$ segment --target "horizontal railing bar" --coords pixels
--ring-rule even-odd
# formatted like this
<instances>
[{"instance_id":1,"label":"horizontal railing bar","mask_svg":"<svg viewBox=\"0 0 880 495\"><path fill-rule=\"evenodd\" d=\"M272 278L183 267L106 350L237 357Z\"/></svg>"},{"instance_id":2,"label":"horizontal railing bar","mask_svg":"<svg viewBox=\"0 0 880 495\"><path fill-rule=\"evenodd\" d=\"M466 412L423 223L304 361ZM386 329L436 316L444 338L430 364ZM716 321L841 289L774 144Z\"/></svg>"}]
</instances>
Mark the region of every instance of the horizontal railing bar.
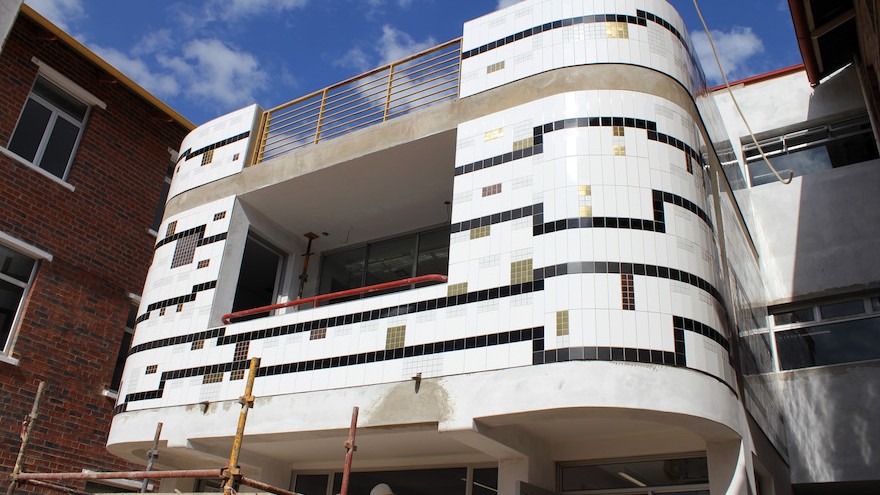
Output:
<instances>
[{"instance_id":1,"label":"horizontal railing bar","mask_svg":"<svg viewBox=\"0 0 880 495\"><path fill-rule=\"evenodd\" d=\"M326 133L322 132L322 139L329 139L343 135L365 127L368 127L378 122L385 121L384 112L377 112L383 114L383 116L369 121L357 123L356 125L342 126L338 126L332 129L332 131L340 130L338 132L330 132Z\"/></svg>"},{"instance_id":2,"label":"horizontal railing bar","mask_svg":"<svg viewBox=\"0 0 880 495\"><path fill-rule=\"evenodd\" d=\"M409 285L425 282L448 282L447 276L438 274L430 274L357 288L351 289L275 304L229 313L222 316L222 323L229 324L232 319L266 313L279 309L290 307L297 307L312 303L316 308L320 302L335 299ZM160 473L163 471L156 471Z\"/></svg>"},{"instance_id":3,"label":"horizontal railing bar","mask_svg":"<svg viewBox=\"0 0 880 495\"><path fill-rule=\"evenodd\" d=\"M53 473L20 473L16 475L16 480L78 480L101 479L141 479L145 478L154 479L179 478L191 477L206 478L223 478L222 469L194 469L188 470L146 471L98 472L100 471Z\"/></svg>"},{"instance_id":4,"label":"horizontal railing bar","mask_svg":"<svg viewBox=\"0 0 880 495\"><path fill-rule=\"evenodd\" d=\"M429 80L424 81L423 84L405 88L399 88L396 92L392 91L392 100L396 97L400 97L400 95L412 95L420 93L427 89L431 89L437 86L455 82L457 82L457 78L451 77L454 75L448 74L441 74ZM436 84L429 84L437 81L441 81ZM410 92L417 89L420 91Z\"/></svg>"},{"instance_id":5,"label":"horizontal railing bar","mask_svg":"<svg viewBox=\"0 0 880 495\"><path fill-rule=\"evenodd\" d=\"M410 107L406 107L406 111L402 111L393 113L389 112L389 119L395 116L400 116L409 113L409 111L433 104L434 103L454 98L452 94L448 96L441 97L418 105L414 105Z\"/></svg>"},{"instance_id":6,"label":"horizontal railing bar","mask_svg":"<svg viewBox=\"0 0 880 495\"><path fill-rule=\"evenodd\" d=\"M455 44L460 43L461 38L456 38L440 45L422 51L388 65L376 68L365 73L360 74L335 84L324 89L319 90L269 110L271 113L277 110L299 102L314 96L322 94L325 91L330 91L334 88L337 88L355 80L367 77L370 75L389 69L391 65L400 64L413 59L418 58L423 55L431 53L435 51L440 50Z\"/></svg>"},{"instance_id":7,"label":"horizontal railing bar","mask_svg":"<svg viewBox=\"0 0 880 495\"><path fill-rule=\"evenodd\" d=\"M417 103L424 99L435 95L436 94L456 89L456 87L442 82L435 85L423 89L417 92L399 96L400 97L394 99L389 107L390 108L405 104ZM433 91L438 88L440 88L438 91ZM433 92L425 93L432 90Z\"/></svg>"},{"instance_id":8,"label":"horizontal railing bar","mask_svg":"<svg viewBox=\"0 0 880 495\"><path fill-rule=\"evenodd\" d=\"M381 101L379 104L366 107L356 112L350 112L339 118L326 121L322 124L322 135L325 129L330 128L335 128L339 122L343 122L347 120L358 120L357 116L372 111L382 113L384 105ZM365 104L352 108L351 110L357 108L364 107Z\"/></svg>"},{"instance_id":9,"label":"horizontal railing bar","mask_svg":"<svg viewBox=\"0 0 880 495\"><path fill-rule=\"evenodd\" d=\"M460 55L456 52L450 52L442 56L436 57L425 62L402 68L394 73L396 74L400 73L417 72L423 70L426 68L441 65L445 62L448 62L453 60L457 60ZM419 67L429 62L439 61L424 67Z\"/></svg>"}]
</instances>

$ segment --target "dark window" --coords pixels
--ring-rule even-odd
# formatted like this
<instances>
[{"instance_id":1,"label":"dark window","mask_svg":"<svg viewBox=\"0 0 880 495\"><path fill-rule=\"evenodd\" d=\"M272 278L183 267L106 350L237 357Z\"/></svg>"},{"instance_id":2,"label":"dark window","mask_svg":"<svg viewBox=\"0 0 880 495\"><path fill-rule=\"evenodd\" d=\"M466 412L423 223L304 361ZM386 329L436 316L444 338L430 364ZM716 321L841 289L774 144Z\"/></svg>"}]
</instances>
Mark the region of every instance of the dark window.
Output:
<instances>
[{"instance_id":1,"label":"dark window","mask_svg":"<svg viewBox=\"0 0 880 495\"><path fill-rule=\"evenodd\" d=\"M37 264L35 260L4 246L0 244L0 353L8 352L12 342L14 325L23 302Z\"/></svg>"},{"instance_id":2,"label":"dark window","mask_svg":"<svg viewBox=\"0 0 880 495\"><path fill-rule=\"evenodd\" d=\"M430 469L399 471L369 472L359 472L351 473L349 481L349 493L358 493L369 494L376 485L387 484L395 495L445 495L466 494L467 468L447 468L445 469ZM342 473L336 473L334 477L333 493L340 493Z\"/></svg>"},{"instance_id":3,"label":"dark window","mask_svg":"<svg viewBox=\"0 0 880 495\"><path fill-rule=\"evenodd\" d=\"M326 495L328 480L329 475L324 474L319 475L297 475L295 485L294 491L299 494L304 495Z\"/></svg>"},{"instance_id":4,"label":"dark window","mask_svg":"<svg viewBox=\"0 0 880 495\"><path fill-rule=\"evenodd\" d=\"M234 312L269 305L275 302L283 257L279 252L253 236L249 234L246 242L232 310ZM235 321L241 321L266 315L255 315L251 317L239 318Z\"/></svg>"},{"instance_id":5,"label":"dark window","mask_svg":"<svg viewBox=\"0 0 880 495\"><path fill-rule=\"evenodd\" d=\"M847 316L861 314L865 312L864 301L860 299L856 300L821 305L820 306L820 314L823 319L837 318Z\"/></svg>"},{"instance_id":6,"label":"dark window","mask_svg":"<svg viewBox=\"0 0 880 495\"><path fill-rule=\"evenodd\" d=\"M559 470L559 485L562 492L586 490L634 489L640 488L685 485L708 484L708 474L707 459L703 457L688 458L642 461L636 461L587 465L562 465Z\"/></svg>"},{"instance_id":7,"label":"dark window","mask_svg":"<svg viewBox=\"0 0 880 495\"><path fill-rule=\"evenodd\" d=\"M869 318L775 332L780 365L780 369L787 370L816 366L839 364L869 360L880 359L880 317Z\"/></svg>"},{"instance_id":8,"label":"dark window","mask_svg":"<svg viewBox=\"0 0 880 495\"><path fill-rule=\"evenodd\" d=\"M8 149L33 164L62 179L66 177L89 107L44 78L38 77L20 115L18 123L9 142Z\"/></svg>"},{"instance_id":9,"label":"dark window","mask_svg":"<svg viewBox=\"0 0 880 495\"><path fill-rule=\"evenodd\" d=\"M163 218L166 204L175 167L175 163L172 161L167 170L165 180L162 187L161 195L152 224L151 228L154 232L158 232L160 226Z\"/></svg>"},{"instance_id":10,"label":"dark window","mask_svg":"<svg viewBox=\"0 0 880 495\"><path fill-rule=\"evenodd\" d=\"M799 309L779 312L773 314L774 322L775 325L782 325L814 321L815 317L813 307Z\"/></svg>"},{"instance_id":11,"label":"dark window","mask_svg":"<svg viewBox=\"0 0 880 495\"><path fill-rule=\"evenodd\" d=\"M448 270L449 228L445 228L417 234L412 234L370 244L353 249L323 256L319 292L324 294L404 279L427 274L446 274ZM348 299L338 299L337 302Z\"/></svg>"}]
</instances>

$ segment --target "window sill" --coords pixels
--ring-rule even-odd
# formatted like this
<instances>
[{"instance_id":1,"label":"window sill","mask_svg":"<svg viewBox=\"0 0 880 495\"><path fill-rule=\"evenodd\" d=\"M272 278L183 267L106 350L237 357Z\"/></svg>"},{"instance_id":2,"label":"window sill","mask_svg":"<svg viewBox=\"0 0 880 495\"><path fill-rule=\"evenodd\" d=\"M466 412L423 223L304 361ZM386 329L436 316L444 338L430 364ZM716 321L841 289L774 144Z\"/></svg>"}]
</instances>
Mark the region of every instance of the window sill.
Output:
<instances>
[{"instance_id":1,"label":"window sill","mask_svg":"<svg viewBox=\"0 0 880 495\"><path fill-rule=\"evenodd\" d=\"M14 366L19 366L20 362L20 360L11 356L4 354L0 353L0 363L5 363Z\"/></svg>"},{"instance_id":2,"label":"window sill","mask_svg":"<svg viewBox=\"0 0 880 495\"><path fill-rule=\"evenodd\" d=\"M118 391L113 390L109 389L104 389L101 393L102 396L107 397L111 399L116 400L118 399Z\"/></svg>"},{"instance_id":3,"label":"window sill","mask_svg":"<svg viewBox=\"0 0 880 495\"><path fill-rule=\"evenodd\" d=\"M1 153L25 166L46 177L57 183L63 187L71 191L75 191L75 187L71 184L44 170L38 167L2 146L0 146L0 153Z\"/></svg>"},{"instance_id":4,"label":"window sill","mask_svg":"<svg viewBox=\"0 0 880 495\"><path fill-rule=\"evenodd\" d=\"M158 238L158 232L155 230L151 228L150 228L146 231L152 236Z\"/></svg>"}]
</instances>

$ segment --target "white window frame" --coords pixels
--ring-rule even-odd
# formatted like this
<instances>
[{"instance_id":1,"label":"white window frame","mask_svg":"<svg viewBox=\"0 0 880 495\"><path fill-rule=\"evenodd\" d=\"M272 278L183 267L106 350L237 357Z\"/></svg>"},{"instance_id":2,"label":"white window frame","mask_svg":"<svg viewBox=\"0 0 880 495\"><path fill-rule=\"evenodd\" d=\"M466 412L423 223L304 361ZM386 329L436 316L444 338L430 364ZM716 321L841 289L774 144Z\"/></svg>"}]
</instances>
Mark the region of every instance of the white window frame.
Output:
<instances>
[{"instance_id":1,"label":"white window frame","mask_svg":"<svg viewBox=\"0 0 880 495\"><path fill-rule=\"evenodd\" d=\"M26 283L19 280L0 273L0 280L22 288L23 292L11 324L9 334L4 342L0 342L0 362L15 365L19 365L19 360L12 356L17 338L24 305L28 298L41 261L51 261L53 257L50 253L0 231L0 244L23 255L34 259L34 265Z\"/></svg>"},{"instance_id":2,"label":"white window frame","mask_svg":"<svg viewBox=\"0 0 880 495\"><path fill-rule=\"evenodd\" d=\"M68 78L35 57L31 60L40 69L32 84L31 90L22 106L12 136L18 128L28 101L32 99L52 112L50 118L37 149L33 161L28 160L5 147L0 147L0 152L31 168L35 171L72 191L75 188L66 181L78 149L93 107L97 106L106 110L106 104L101 100ZM45 152L51 134L49 130L53 129L59 117L78 128L78 133L63 173L60 177L42 168L38 165ZM54 105L33 92L33 86L39 78L43 78L86 106L86 110L81 123L69 116Z\"/></svg>"}]
</instances>

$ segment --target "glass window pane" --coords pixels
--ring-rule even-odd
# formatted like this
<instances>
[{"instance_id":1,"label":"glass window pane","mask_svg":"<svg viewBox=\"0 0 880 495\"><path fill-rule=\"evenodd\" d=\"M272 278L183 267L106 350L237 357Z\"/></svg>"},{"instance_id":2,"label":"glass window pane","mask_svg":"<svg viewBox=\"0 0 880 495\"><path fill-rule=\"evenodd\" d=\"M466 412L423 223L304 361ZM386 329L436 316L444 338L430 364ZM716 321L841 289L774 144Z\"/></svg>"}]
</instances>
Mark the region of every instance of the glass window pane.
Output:
<instances>
[{"instance_id":1,"label":"glass window pane","mask_svg":"<svg viewBox=\"0 0 880 495\"><path fill-rule=\"evenodd\" d=\"M160 200L156 210L151 228L155 231L158 232L162 219L164 215L164 211L165 207L170 188L170 182L166 181L163 183L162 190Z\"/></svg>"},{"instance_id":2,"label":"glass window pane","mask_svg":"<svg viewBox=\"0 0 880 495\"><path fill-rule=\"evenodd\" d=\"M0 273L7 275L26 284L28 282L35 263L35 260L10 249L0 244Z\"/></svg>"},{"instance_id":3,"label":"glass window pane","mask_svg":"<svg viewBox=\"0 0 880 495\"><path fill-rule=\"evenodd\" d=\"M431 274L448 274L448 264L450 232L447 228L419 235L419 249L416 272L416 276Z\"/></svg>"},{"instance_id":4,"label":"glass window pane","mask_svg":"<svg viewBox=\"0 0 880 495\"><path fill-rule=\"evenodd\" d=\"M60 178L64 178L80 129L79 127L60 117L57 117L49 139L42 157L38 165L47 171Z\"/></svg>"},{"instance_id":5,"label":"glass window pane","mask_svg":"<svg viewBox=\"0 0 880 495\"><path fill-rule=\"evenodd\" d=\"M878 152L874 138L872 133L868 132L860 134L828 143L827 148L828 154L833 167L838 167L862 162L878 158Z\"/></svg>"},{"instance_id":6,"label":"glass window pane","mask_svg":"<svg viewBox=\"0 0 880 495\"><path fill-rule=\"evenodd\" d=\"M294 491L299 494L306 495L326 495L326 491L329 478L329 475L323 474L318 475L297 475L296 478Z\"/></svg>"},{"instance_id":7,"label":"glass window pane","mask_svg":"<svg viewBox=\"0 0 880 495\"><path fill-rule=\"evenodd\" d=\"M880 317L870 318L778 332L776 334L777 347L781 369L786 370L816 366L846 363L875 359L880 359Z\"/></svg>"},{"instance_id":8,"label":"glass window pane","mask_svg":"<svg viewBox=\"0 0 880 495\"><path fill-rule=\"evenodd\" d=\"M415 241L415 236L408 236L372 244L369 247L367 266L366 286L409 278L413 276Z\"/></svg>"},{"instance_id":9,"label":"glass window pane","mask_svg":"<svg viewBox=\"0 0 880 495\"><path fill-rule=\"evenodd\" d=\"M564 466L561 471L562 481L562 491L651 487L652 486L670 486L708 483L708 470L706 457L694 458L674 459L613 463L609 464L578 466Z\"/></svg>"},{"instance_id":10,"label":"glass window pane","mask_svg":"<svg viewBox=\"0 0 880 495\"><path fill-rule=\"evenodd\" d=\"M466 468L449 468L447 469L432 469L397 471L371 472L359 472L351 473L349 484L349 493L370 495L372 489L380 484L387 484L395 495L464 495L466 491ZM334 477L333 493L339 493L341 486L341 473L336 473Z\"/></svg>"},{"instance_id":11,"label":"glass window pane","mask_svg":"<svg viewBox=\"0 0 880 495\"><path fill-rule=\"evenodd\" d=\"M773 314L774 322L775 325L781 325L814 321L815 317L814 312L812 307L808 307L789 311L785 311Z\"/></svg>"},{"instance_id":12,"label":"glass window pane","mask_svg":"<svg viewBox=\"0 0 880 495\"><path fill-rule=\"evenodd\" d=\"M861 299L857 300L821 305L820 308L820 313L823 319L833 318L864 313L865 310L863 301Z\"/></svg>"},{"instance_id":13,"label":"glass window pane","mask_svg":"<svg viewBox=\"0 0 880 495\"><path fill-rule=\"evenodd\" d=\"M322 265L320 287L320 293L324 294L361 287L363 283L363 278L366 248L362 247L349 251L322 256Z\"/></svg>"},{"instance_id":14,"label":"glass window pane","mask_svg":"<svg viewBox=\"0 0 880 495\"><path fill-rule=\"evenodd\" d=\"M480 469L474 469L473 486L473 495L497 495L498 481L498 468L482 468Z\"/></svg>"},{"instance_id":15,"label":"glass window pane","mask_svg":"<svg viewBox=\"0 0 880 495\"><path fill-rule=\"evenodd\" d=\"M872 310L876 312L876 311L880 311L880 297L872 297L871 300Z\"/></svg>"},{"instance_id":16,"label":"glass window pane","mask_svg":"<svg viewBox=\"0 0 880 495\"><path fill-rule=\"evenodd\" d=\"M81 123L84 119L88 106L72 96L54 84L39 76L33 88L33 93L42 97L55 106Z\"/></svg>"},{"instance_id":17,"label":"glass window pane","mask_svg":"<svg viewBox=\"0 0 880 495\"><path fill-rule=\"evenodd\" d=\"M7 345L12 329L12 325L24 292L24 289L11 284L0 279L0 352L4 351Z\"/></svg>"},{"instance_id":18,"label":"glass window pane","mask_svg":"<svg viewBox=\"0 0 880 495\"><path fill-rule=\"evenodd\" d=\"M34 100L29 98L26 103L17 126L10 141L8 149L27 160L33 162L52 114L51 110Z\"/></svg>"},{"instance_id":19,"label":"glass window pane","mask_svg":"<svg viewBox=\"0 0 880 495\"><path fill-rule=\"evenodd\" d=\"M787 176L788 171L792 171L795 177L813 173L834 168L825 146L820 146L813 148L800 150L789 154L772 156L770 160L773 165L783 177ZM753 186L774 182L778 180L763 160L758 160L749 163L750 172Z\"/></svg>"}]
</instances>

